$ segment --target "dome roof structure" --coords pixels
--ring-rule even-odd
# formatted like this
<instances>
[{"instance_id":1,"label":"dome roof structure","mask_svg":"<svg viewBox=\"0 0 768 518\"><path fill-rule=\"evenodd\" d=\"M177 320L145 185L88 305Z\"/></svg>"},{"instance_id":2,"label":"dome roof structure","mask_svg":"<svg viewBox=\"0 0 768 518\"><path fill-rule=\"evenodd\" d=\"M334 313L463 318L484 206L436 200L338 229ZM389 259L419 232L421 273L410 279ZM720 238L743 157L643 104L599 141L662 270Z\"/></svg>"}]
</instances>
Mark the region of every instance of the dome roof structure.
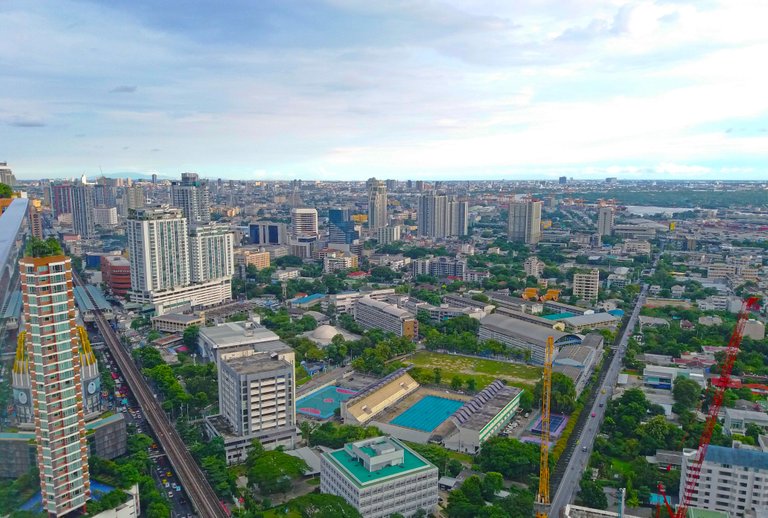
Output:
<instances>
[{"instance_id":1,"label":"dome roof structure","mask_svg":"<svg viewBox=\"0 0 768 518\"><path fill-rule=\"evenodd\" d=\"M328 325L323 325L316 328L312 333L312 337L318 340L329 341L333 339L337 334L341 334L339 330L332 326Z\"/></svg>"}]
</instances>

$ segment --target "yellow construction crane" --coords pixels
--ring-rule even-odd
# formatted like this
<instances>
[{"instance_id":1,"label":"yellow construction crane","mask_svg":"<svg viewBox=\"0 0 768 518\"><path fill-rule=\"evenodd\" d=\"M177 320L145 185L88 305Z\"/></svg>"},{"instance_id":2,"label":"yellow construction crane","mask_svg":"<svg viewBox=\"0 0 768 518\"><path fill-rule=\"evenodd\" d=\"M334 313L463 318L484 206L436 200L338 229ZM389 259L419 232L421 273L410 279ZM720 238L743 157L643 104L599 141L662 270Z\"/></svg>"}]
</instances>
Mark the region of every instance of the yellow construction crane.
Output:
<instances>
[{"instance_id":1,"label":"yellow construction crane","mask_svg":"<svg viewBox=\"0 0 768 518\"><path fill-rule=\"evenodd\" d=\"M543 374L542 385L541 418L540 471L539 487L536 499L536 518L547 518L547 513L550 502L549 464L548 459L550 436L550 412L552 377L552 365L554 353L554 341L552 336L548 336L547 341Z\"/></svg>"}]
</instances>

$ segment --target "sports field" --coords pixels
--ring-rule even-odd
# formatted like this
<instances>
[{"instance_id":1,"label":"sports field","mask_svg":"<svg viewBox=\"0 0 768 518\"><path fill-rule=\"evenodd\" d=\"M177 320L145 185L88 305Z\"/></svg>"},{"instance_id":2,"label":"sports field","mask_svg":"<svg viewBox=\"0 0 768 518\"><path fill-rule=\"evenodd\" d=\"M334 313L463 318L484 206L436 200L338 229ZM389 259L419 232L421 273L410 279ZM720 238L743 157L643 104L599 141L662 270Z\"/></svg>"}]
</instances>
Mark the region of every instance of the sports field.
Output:
<instances>
[{"instance_id":1,"label":"sports field","mask_svg":"<svg viewBox=\"0 0 768 518\"><path fill-rule=\"evenodd\" d=\"M328 386L310 395L300 399L296 403L296 411L300 413L326 419L333 416L335 409L340 407L341 402L345 401L351 398L356 392L333 386Z\"/></svg>"},{"instance_id":2,"label":"sports field","mask_svg":"<svg viewBox=\"0 0 768 518\"><path fill-rule=\"evenodd\" d=\"M542 375L542 369L538 367L487 359L423 351L419 351L405 361L413 363L415 367L429 369L440 368L443 381L449 381L454 375L466 379L470 377L476 380L477 390L485 387L497 378L505 380L508 384L522 388L532 388Z\"/></svg>"}]
</instances>

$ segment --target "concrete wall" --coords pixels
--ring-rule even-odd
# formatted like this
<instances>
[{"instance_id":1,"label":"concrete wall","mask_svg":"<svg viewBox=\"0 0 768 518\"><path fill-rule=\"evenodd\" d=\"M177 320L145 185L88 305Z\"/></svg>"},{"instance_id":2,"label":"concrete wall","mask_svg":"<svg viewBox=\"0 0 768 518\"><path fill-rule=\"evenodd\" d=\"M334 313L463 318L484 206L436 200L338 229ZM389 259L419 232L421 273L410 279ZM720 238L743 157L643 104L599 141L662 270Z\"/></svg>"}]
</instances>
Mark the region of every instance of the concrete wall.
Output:
<instances>
[{"instance_id":1,"label":"concrete wall","mask_svg":"<svg viewBox=\"0 0 768 518\"><path fill-rule=\"evenodd\" d=\"M32 468L35 463L35 447L25 438L19 438L17 439L4 439L0 440L0 471L0 478L17 478L26 473Z\"/></svg>"},{"instance_id":2,"label":"concrete wall","mask_svg":"<svg viewBox=\"0 0 768 518\"><path fill-rule=\"evenodd\" d=\"M117 414L118 418L94 428L92 433L87 434L89 450L89 453L105 459L112 459L120 456L126 453L127 449L127 427L125 419L121 414Z\"/></svg>"}]
</instances>

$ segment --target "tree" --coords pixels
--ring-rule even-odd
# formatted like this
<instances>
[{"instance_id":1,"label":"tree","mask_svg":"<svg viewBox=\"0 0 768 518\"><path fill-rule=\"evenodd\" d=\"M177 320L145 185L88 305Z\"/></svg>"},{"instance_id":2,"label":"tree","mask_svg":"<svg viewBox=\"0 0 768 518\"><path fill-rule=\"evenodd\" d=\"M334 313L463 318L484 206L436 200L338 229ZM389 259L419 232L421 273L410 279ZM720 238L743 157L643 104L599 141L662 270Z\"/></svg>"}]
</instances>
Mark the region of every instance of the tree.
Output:
<instances>
[{"instance_id":1,"label":"tree","mask_svg":"<svg viewBox=\"0 0 768 518\"><path fill-rule=\"evenodd\" d=\"M190 349L196 348L200 329L199 325L193 325L186 328L183 333L183 343Z\"/></svg>"},{"instance_id":2,"label":"tree","mask_svg":"<svg viewBox=\"0 0 768 518\"><path fill-rule=\"evenodd\" d=\"M476 391L476 381L475 379L470 377L466 381L467 391L472 392Z\"/></svg>"},{"instance_id":3,"label":"tree","mask_svg":"<svg viewBox=\"0 0 768 518\"><path fill-rule=\"evenodd\" d=\"M551 408L552 412L566 414L572 413L576 404L576 393L575 386L572 380L564 374L555 371L552 375ZM533 401L541 401L542 395L542 381L540 380L535 386L533 396Z\"/></svg>"},{"instance_id":4,"label":"tree","mask_svg":"<svg viewBox=\"0 0 768 518\"><path fill-rule=\"evenodd\" d=\"M539 449L535 444L523 443L514 438L498 437L492 437L486 441L476 458L476 462L484 472L498 472L507 478L519 481L526 481L529 475L537 473L539 468Z\"/></svg>"},{"instance_id":5,"label":"tree","mask_svg":"<svg viewBox=\"0 0 768 518\"><path fill-rule=\"evenodd\" d=\"M265 495L288 492L292 486L292 480L300 477L308 468L305 461L278 450L264 451L252 461L247 473L249 484L258 485L260 492Z\"/></svg>"},{"instance_id":6,"label":"tree","mask_svg":"<svg viewBox=\"0 0 768 518\"><path fill-rule=\"evenodd\" d=\"M673 384L673 397L675 402L673 410L676 414L686 411L693 410L700 399L701 393L701 387L697 382L688 378L676 377Z\"/></svg>"},{"instance_id":7,"label":"tree","mask_svg":"<svg viewBox=\"0 0 768 518\"><path fill-rule=\"evenodd\" d=\"M501 473L495 472L487 472L482 482L482 490L483 496L486 501L492 501L497 493L503 489L503 477Z\"/></svg>"},{"instance_id":8,"label":"tree","mask_svg":"<svg viewBox=\"0 0 768 518\"><path fill-rule=\"evenodd\" d=\"M523 412L530 412L533 408L535 402L533 393L529 390L523 390L523 391L520 397L520 407Z\"/></svg>"},{"instance_id":9,"label":"tree","mask_svg":"<svg viewBox=\"0 0 768 518\"><path fill-rule=\"evenodd\" d=\"M463 380L458 376L453 376L451 379L450 385L452 390L456 391L460 390L463 384Z\"/></svg>"},{"instance_id":10,"label":"tree","mask_svg":"<svg viewBox=\"0 0 768 518\"><path fill-rule=\"evenodd\" d=\"M0 198L11 198L13 194L13 190L9 185L2 183L0 183Z\"/></svg>"},{"instance_id":11,"label":"tree","mask_svg":"<svg viewBox=\"0 0 768 518\"><path fill-rule=\"evenodd\" d=\"M582 501L585 506L597 509L607 509L607 498L601 486L595 482L585 477L580 481L580 490L577 497Z\"/></svg>"},{"instance_id":12,"label":"tree","mask_svg":"<svg viewBox=\"0 0 768 518\"><path fill-rule=\"evenodd\" d=\"M34 237L31 237L27 243L25 253L27 256L36 257L43 257L59 255L63 255L63 251L60 244L55 238L51 237L45 240ZM0 184L0 186L4 186L6 184ZM1 194L0 198L4 198Z\"/></svg>"},{"instance_id":13,"label":"tree","mask_svg":"<svg viewBox=\"0 0 768 518\"><path fill-rule=\"evenodd\" d=\"M302 518L360 518L359 512L342 498L335 495L316 493L311 493L291 500L286 505L288 509L299 513Z\"/></svg>"},{"instance_id":14,"label":"tree","mask_svg":"<svg viewBox=\"0 0 768 518\"><path fill-rule=\"evenodd\" d=\"M433 371L434 373L434 383L439 385L441 381L441 376L442 372L440 368L439 367L435 367Z\"/></svg>"}]
</instances>

